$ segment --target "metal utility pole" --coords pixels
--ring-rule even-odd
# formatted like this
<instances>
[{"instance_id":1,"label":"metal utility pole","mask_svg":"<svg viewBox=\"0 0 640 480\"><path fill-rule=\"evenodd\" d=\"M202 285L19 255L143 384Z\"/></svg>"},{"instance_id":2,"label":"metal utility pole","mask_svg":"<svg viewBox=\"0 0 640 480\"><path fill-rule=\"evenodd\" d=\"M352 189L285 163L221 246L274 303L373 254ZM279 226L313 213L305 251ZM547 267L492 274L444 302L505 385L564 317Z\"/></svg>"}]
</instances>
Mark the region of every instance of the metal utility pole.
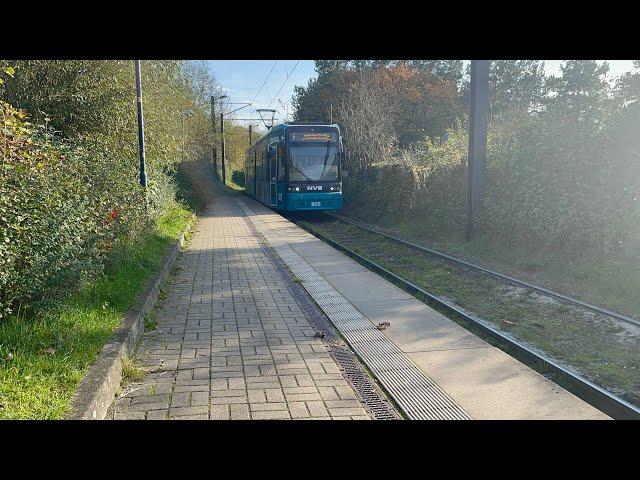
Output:
<instances>
[{"instance_id":1,"label":"metal utility pole","mask_svg":"<svg viewBox=\"0 0 640 480\"><path fill-rule=\"evenodd\" d=\"M215 178L218 179L217 160L216 156L215 135L216 130L215 119L215 97L211 94L211 112L212 130L213 134L212 153L212 160Z\"/></svg>"},{"instance_id":2,"label":"metal utility pole","mask_svg":"<svg viewBox=\"0 0 640 480\"><path fill-rule=\"evenodd\" d=\"M136 85L137 107L139 154L140 170L140 183L142 187L146 189L147 185L145 154L144 131L144 126L142 102L141 71L140 60L134 60L135 70L135 81Z\"/></svg>"},{"instance_id":3,"label":"metal utility pole","mask_svg":"<svg viewBox=\"0 0 640 480\"><path fill-rule=\"evenodd\" d=\"M220 178L218 173L217 158L217 150L215 146L216 127L215 122L215 100L221 100L228 97L227 95L223 95L216 97L212 95L211 98L211 106L212 124L214 136L213 156L214 168L216 180ZM222 162L223 182L225 177L224 166L224 146L222 146L221 151ZM223 135L223 119L224 113L221 105L220 121L221 119L221 132ZM220 142L224 143L223 137Z\"/></svg>"},{"instance_id":4,"label":"metal utility pole","mask_svg":"<svg viewBox=\"0 0 640 480\"><path fill-rule=\"evenodd\" d=\"M466 239L471 240L475 229L474 221L483 204L483 197L485 185L486 155L488 117L489 75L489 60L472 60L471 65L471 90L469 126L468 175L468 184L466 204Z\"/></svg>"},{"instance_id":5,"label":"metal utility pole","mask_svg":"<svg viewBox=\"0 0 640 480\"><path fill-rule=\"evenodd\" d=\"M222 181L224 185L226 185L225 156L225 150L224 127L224 115L222 111L220 114L220 122L221 144L221 155L222 177Z\"/></svg>"}]
</instances>

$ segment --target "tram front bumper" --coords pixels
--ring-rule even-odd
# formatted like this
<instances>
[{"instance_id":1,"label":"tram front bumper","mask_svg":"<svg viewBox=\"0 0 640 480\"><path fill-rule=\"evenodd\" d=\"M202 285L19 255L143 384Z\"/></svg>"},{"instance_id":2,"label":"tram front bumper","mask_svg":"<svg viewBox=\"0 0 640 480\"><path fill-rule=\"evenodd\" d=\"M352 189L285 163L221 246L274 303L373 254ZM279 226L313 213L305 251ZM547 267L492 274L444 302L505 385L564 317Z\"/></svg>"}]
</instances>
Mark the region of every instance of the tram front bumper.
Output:
<instances>
[{"instance_id":1,"label":"tram front bumper","mask_svg":"<svg viewBox=\"0 0 640 480\"><path fill-rule=\"evenodd\" d=\"M342 206L342 192L334 192L330 193L286 193L286 211L292 211L315 210L339 210Z\"/></svg>"}]
</instances>

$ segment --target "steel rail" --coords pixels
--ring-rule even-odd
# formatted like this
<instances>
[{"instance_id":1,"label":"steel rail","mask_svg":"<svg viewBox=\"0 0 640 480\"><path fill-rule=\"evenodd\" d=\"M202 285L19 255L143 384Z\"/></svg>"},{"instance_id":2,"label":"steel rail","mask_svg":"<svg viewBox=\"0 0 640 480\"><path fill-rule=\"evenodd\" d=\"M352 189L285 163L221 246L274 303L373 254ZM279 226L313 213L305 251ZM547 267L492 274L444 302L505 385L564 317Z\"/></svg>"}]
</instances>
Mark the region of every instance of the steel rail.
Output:
<instances>
[{"instance_id":1,"label":"steel rail","mask_svg":"<svg viewBox=\"0 0 640 480\"><path fill-rule=\"evenodd\" d=\"M509 349L508 353L540 373L545 371L553 373L555 382L581 399L615 419L640 419L640 409L632 404L617 396L532 349L522 344L490 325L485 321L454 304L429 292L392 272L312 228L296 222L296 224L311 234L340 251L346 254L367 268L391 280L402 289L413 295L422 295L430 302L455 315L459 316L479 329L486 337L507 345Z\"/></svg>"},{"instance_id":2,"label":"steel rail","mask_svg":"<svg viewBox=\"0 0 640 480\"><path fill-rule=\"evenodd\" d=\"M426 252L430 254L481 272L518 286L525 287L540 293L562 300L566 302L615 319L640 327L640 320L632 317L609 310L568 296L522 280L479 266L458 258L449 255L378 230L343 218L335 215L324 213L328 216L342 222L385 237L415 249Z\"/></svg>"}]
</instances>

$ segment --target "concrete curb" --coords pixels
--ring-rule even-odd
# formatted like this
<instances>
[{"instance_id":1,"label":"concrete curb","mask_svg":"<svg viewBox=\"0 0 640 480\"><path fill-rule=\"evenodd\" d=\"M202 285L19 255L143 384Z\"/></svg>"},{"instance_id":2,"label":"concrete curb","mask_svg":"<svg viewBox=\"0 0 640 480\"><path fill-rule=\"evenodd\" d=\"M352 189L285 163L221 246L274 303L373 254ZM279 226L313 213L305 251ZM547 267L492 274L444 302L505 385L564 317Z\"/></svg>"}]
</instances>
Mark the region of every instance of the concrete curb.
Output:
<instances>
[{"instance_id":1,"label":"concrete curb","mask_svg":"<svg viewBox=\"0 0 640 480\"><path fill-rule=\"evenodd\" d=\"M185 241L185 236L195 224L195 216L189 223L178 240L164 257L161 264L161 269L150 279L145 288L138 297L134 305L124 317L120 325L113 333L101 350L96 360L91 366L76 390L71 401L71 409L65 418L69 420L89 420L104 419L120 385L122 377L122 358L131 356L135 349L137 341L144 330L144 316L154 308L161 289L166 280L172 266Z\"/></svg>"}]
</instances>

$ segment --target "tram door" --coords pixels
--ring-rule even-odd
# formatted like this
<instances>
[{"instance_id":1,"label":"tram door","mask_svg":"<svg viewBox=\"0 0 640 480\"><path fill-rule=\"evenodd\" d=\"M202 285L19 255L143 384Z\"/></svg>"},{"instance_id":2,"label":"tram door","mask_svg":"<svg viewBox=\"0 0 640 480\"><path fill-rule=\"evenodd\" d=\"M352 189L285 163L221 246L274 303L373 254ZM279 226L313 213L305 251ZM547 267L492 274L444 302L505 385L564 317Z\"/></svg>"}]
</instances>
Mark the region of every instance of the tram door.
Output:
<instances>
[{"instance_id":1,"label":"tram door","mask_svg":"<svg viewBox=\"0 0 640 480\"><path fill-rule=\"evenodd\" d=\"M277 165L278 161L277 154L277 149L276 144L270 147L269 163L270 175L270 206L277 206Z\"/></svg>"}]
</instances>

